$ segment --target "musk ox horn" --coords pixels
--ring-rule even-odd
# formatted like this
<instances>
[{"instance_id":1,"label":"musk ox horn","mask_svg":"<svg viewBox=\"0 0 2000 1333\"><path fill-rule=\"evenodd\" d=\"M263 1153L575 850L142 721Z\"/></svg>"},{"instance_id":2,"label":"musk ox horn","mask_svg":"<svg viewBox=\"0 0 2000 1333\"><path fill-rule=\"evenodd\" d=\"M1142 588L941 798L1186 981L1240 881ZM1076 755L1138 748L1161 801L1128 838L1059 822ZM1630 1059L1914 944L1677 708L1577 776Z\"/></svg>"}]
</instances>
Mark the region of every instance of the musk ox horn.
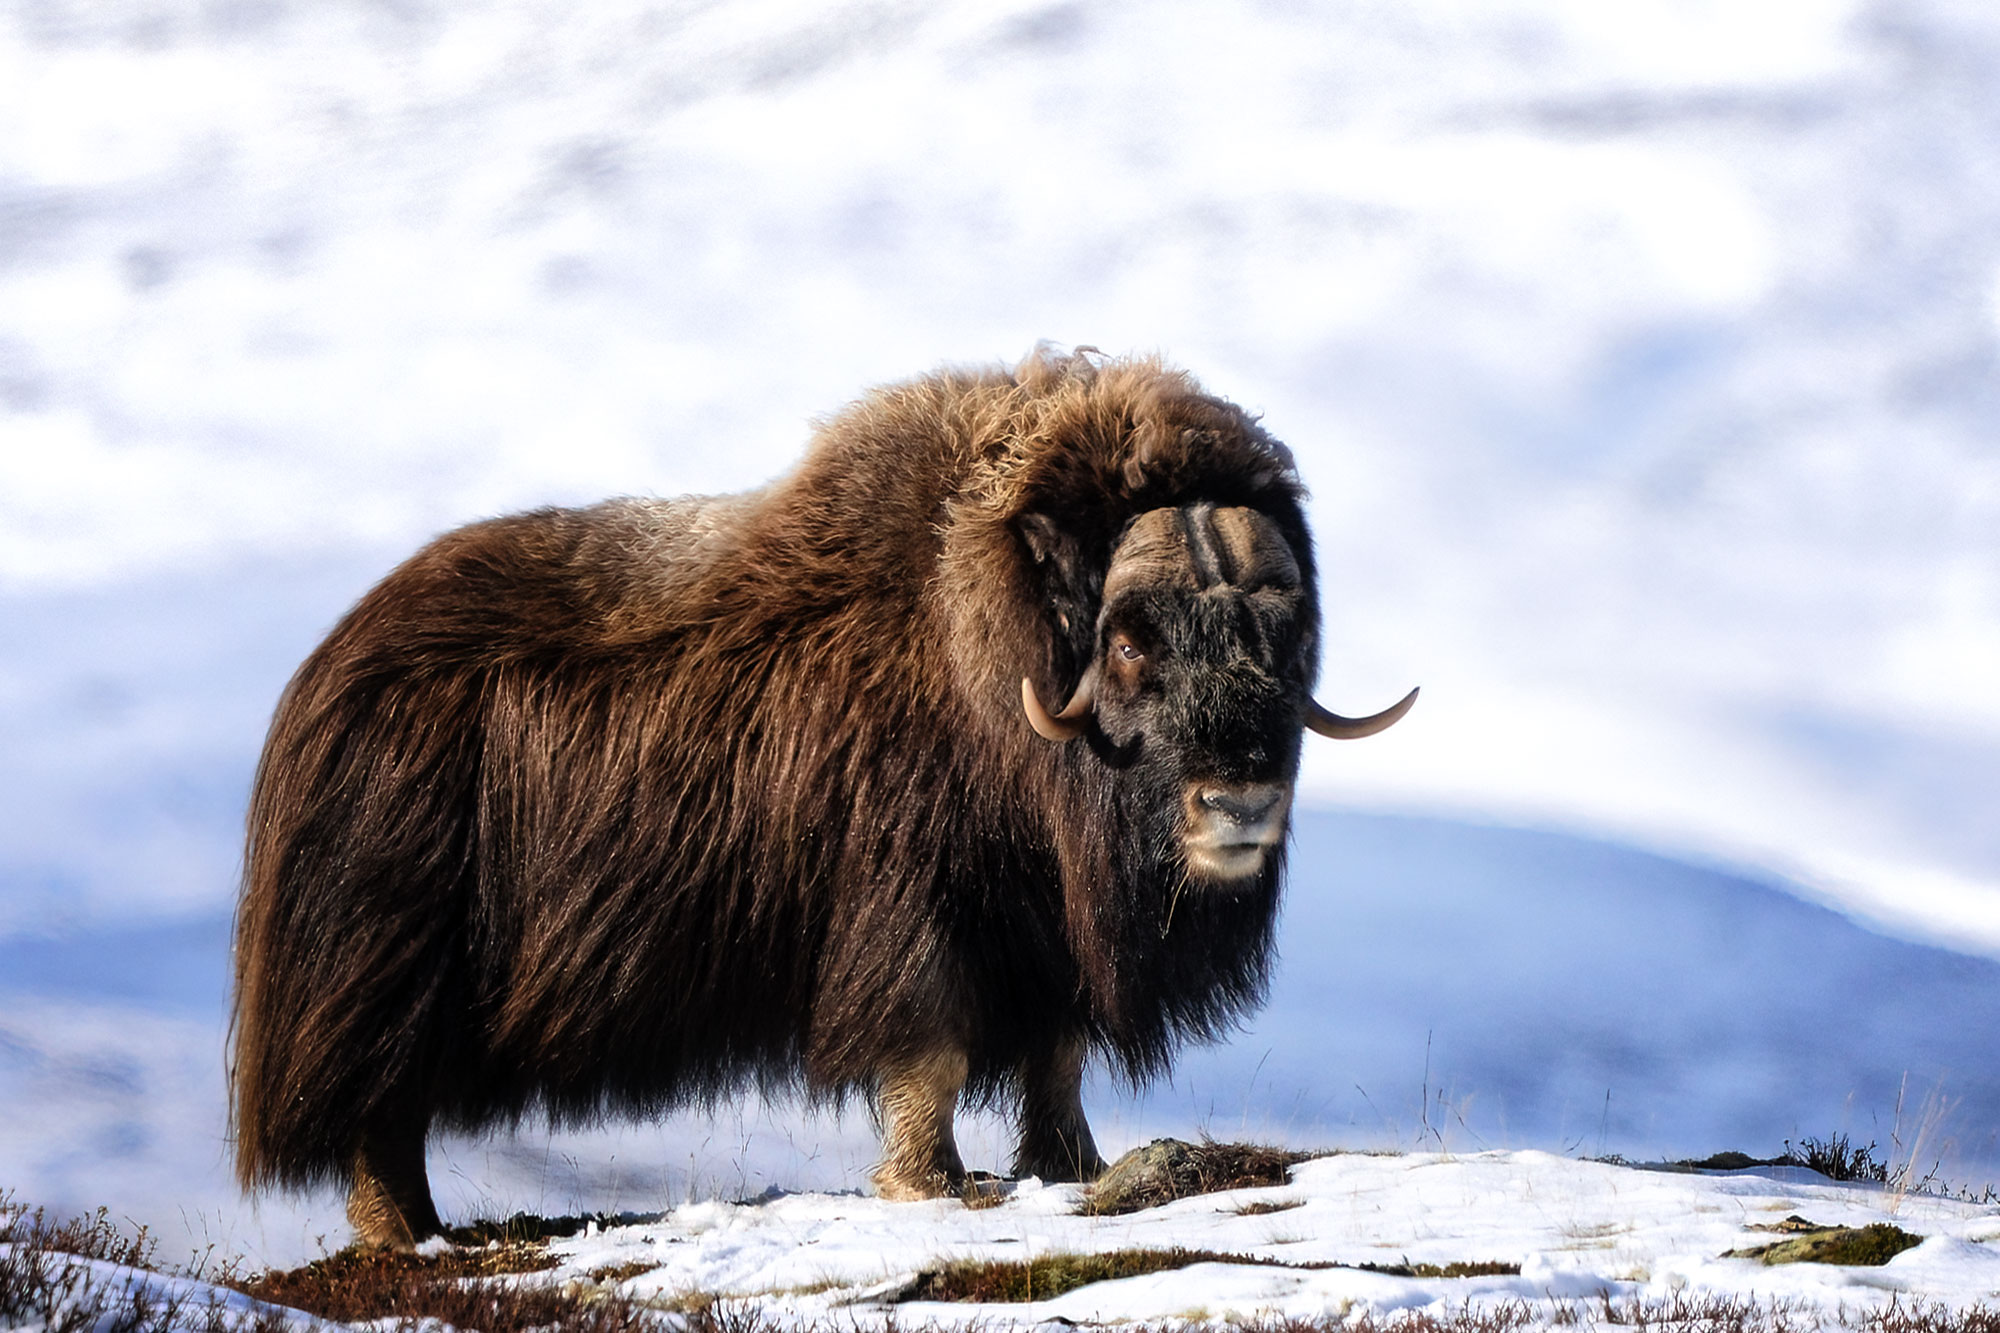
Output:
<instances>
[{"instance_id":1,"label":"musk ox horn","mask_svg":"<svg viewBox=\"0 0 2000 1333\"><path fill-rule=\"evenodd\" d=\"M1352 719L1332 713L1313 700L1308 700L1306 726L1314 733L1332 739L1356 739L1376 734L1397 722L1413 705L1420 690L1414 687L1404 698L1386 710L1367 717Z\"/></svg>"},{"instance_id":2,"label":"musk ox horn","mask_svg":"<svg viewBox=\"0 0 2000 1333\"><path fill-rule=\"evenodd\" d=\"M1051 714L1042 704L1029 678L1024 676L1022 682L1022 705L1030 724L1039 735L1053 742L1068 742L1083 734L1086 719L1092 704L1092 677L1087 674L1076 689L1070 701L1060 714Z\"/></svg>"}]
</instances>

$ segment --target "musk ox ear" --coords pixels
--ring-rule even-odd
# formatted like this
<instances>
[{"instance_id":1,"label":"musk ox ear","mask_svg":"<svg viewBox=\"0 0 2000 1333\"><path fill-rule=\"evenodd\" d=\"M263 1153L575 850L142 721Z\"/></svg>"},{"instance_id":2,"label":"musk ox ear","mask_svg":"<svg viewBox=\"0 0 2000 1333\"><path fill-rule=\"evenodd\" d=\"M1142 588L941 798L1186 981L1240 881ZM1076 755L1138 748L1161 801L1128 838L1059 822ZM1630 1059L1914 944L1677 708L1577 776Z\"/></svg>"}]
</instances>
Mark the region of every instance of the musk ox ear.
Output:
<instances>
[{"instance_id":1,"label":"musk ox ear","mask_svg":"<svg viewBox=\"0 0 2000 1333\"><path fill-rule=\"evenodd\" d=\"M1014 522L1027 555L1032 584L1038 593L1038 611L1050 633L1048 666L1056 680L1075 682L1092 656L1097 602L1102 584L1101 558L1094 560L1092 551L1076 530L1076 526L1045 512L1033 511L1020 515Z\"/></svg>"},{"instance_id":2,"label":"musk ox ear","mask_svg":"<svg viewBox=\"0 0 2000 1333\"><path fill-rule=\"evenodd\" d=\"M1066 535L1051 515L1039 512L1023 513L1016 521L1016 526L1036 565L1045 565L1052 561L1060 561L1066 556L1073 556L1075 541Z\"/></svg>"},{"instance_id":3,"label":"musk ox ear","mask_svg":"<svg viewBox=\"0 0 2000 1333\"><path fill-rule=\"evenodd\" d=\"M1075 525L1043 511L1032 511L1019 516L1015 524L1026 549L1046 605L1058 614L1059 628L1068 631L1077 616L1094 621L1094 604L1102 582L1101 560L1095 561Z\"/></svg>"}]
</instances>

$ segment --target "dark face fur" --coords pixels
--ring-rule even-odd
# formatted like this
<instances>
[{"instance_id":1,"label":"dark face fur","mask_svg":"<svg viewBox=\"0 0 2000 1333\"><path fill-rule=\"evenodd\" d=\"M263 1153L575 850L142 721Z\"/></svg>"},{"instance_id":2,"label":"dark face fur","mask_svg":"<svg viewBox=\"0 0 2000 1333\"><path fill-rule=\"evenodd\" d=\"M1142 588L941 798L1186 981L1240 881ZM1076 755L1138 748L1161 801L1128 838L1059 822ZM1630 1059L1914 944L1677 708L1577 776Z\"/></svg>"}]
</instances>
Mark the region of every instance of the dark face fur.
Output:
<instances>
[{"instance_id":1,"label":"dark face fur","mask_svg":"<svg viewBox=\"0 0 2000 1333\"><path fill-rule=\"evenodd\" d=\"M1131 524L1114 550L1104 583L1091 683L1095 723L1088 736L1101 759L1120 771L1138 806L1154 811L1160 836L1173 845L1193 882L1225 887L1257 877L1284 841L1299 757L1311 645L1298 562L1274 522L1253 509L1198 504L1147 511Z\"/></svg>"}]
</instances>

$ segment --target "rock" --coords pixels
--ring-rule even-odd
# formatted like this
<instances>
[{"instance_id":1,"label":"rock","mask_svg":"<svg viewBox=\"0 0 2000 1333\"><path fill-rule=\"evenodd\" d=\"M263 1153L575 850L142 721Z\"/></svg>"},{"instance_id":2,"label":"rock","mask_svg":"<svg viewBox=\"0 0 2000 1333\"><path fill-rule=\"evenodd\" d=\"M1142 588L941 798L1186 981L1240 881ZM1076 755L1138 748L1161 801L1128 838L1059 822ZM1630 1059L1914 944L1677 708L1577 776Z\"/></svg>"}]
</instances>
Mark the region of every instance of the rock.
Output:
<instances>
[{"instance_id":1,"label":"rock","mask_svg":"<svg viewBox=\"0 0 2000 1333\"><path fill-rule=\"evenodd\" d=\"M1897 1254L1920 1243L1923 1238L1889 1223L1874 1223L1861 1228L1827 1227L1803 1232L1786 1240L1763 1246L1727 1251L1722 1257L1754 1258L1767 1265L1807 1262L1851 1266L1881 1266ZM1802 1218L1787 1218L1787 1222L1804 1222ZM1781 1222L1780 1228L1791 1229Z\"/></svg>"},{"instance_id":2,"label":"rock","mask_svg":"<svg viewBox=\"0 0 2000 1333\"><path fill-rule=\"evenodd\" d=\"M1156 1140L1121 1156L1095 1183L1086 1196L1082 1211L1092 1215L1116 1215L1158 1206L1177 1199L1216 1191L1285 1185L1289 1181L1291 1165L1312 1155L1252 1144L1191 1143L1171 1138Z\"/></svg>"}]
</instances>

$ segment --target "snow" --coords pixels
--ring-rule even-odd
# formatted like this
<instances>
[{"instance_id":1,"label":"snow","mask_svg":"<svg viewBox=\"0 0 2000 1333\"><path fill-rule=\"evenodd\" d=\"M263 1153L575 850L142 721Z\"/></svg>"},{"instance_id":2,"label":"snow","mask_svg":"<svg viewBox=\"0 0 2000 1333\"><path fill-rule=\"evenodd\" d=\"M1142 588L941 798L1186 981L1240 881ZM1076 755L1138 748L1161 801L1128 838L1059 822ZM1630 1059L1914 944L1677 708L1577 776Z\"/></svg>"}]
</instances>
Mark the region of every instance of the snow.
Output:
<instances>
[{"instance_id":1,"label":"snow","mask_svg":"<svg viewBox=\"0 0 2000 1333\"><path fill-rule=\"evenodd\" d=\"M1300 1164L1289 1185L1198 1196L1123 1217L1077 1216L1080 1187L1022 1181L998 1207L973 1210L954 1200L895 1205L852 1194L790 1194L748 1203L709 1201L553 1244L564 1261L548 1280L561 1282L613 1265L654 1264L618 1288L637 1298L720 1293L798 1320L829 1316L879 1321L889 1308L884 1299L922 1270L961 1259L1018 1261L1038 1255L1177 1247L1273 1259L1285 1264L1400 1265L1500 1262L1520 1265L1519 1275L1460 1278L1399 1277L1350 1267L1310 1269L1212 1263L1086 1286L1050 1300L1009 1306L910 1301L893 1307L898 1324L1148 1320L1180 1317L1319 1316L1526 1301L1546 1323L1563 1301L1720 1297L1777 1300L1832 1319L1900 1300L1964 1306L2000 1297L2000 1207L1830 1181L1801 1167L1684 1174L1562 1158L1533 1150L1474 1153L1340 1154ZM1925 1238L1880 1268L1801 1264L1770 1267L1721 1254L1778 1240L1766 1227L1795 1214L1832 1227L1890 1222ZM1246 1204L1296 1204L1280 1212L1245 1216Z\"/></svg>"},{"instance_id":2,"label":"snow","mask_svg":"<svg viewBox=\"0 0 2000 1333\"><path fill-rule=\"evenodd\" d=\"M945 0L592 5L585 13L517 0L176 5L158 0L0 0L0 1181L53 1205L113 1204L156 1227L290 1262L344 1229L331 1198L241 1204L228 1177L222 1087L227 935L248 782L270 710L294 665L365 587L435 531L508 508L754 486L795 461L812 415L939 362L1014 359L1040 338L1162 352L1265 416L1305 471L1326 591L1325 703L1358 714L1424 686L1420 707L1383 738L1309 750L1279 988L1250 1029L1143 1096L1092 1086L1104 1146L1227 1125L1350 1147L1431 1145L1698 1154L1841 1129L1888 1144L1935 1097L1972 1180L2000 1159L2000 821L2000 467L1993 372L2000 339L2000 18L1954 0L1716 3L1434 0L1390 6ZM874 1151L866 1125L752 1105L650 1125L440 1142L433 1164L448 1213L634 1206L860 1180ZM1005 1135L970 1118L967 1141L991 1163Z\"/></svg>"}]
</instances>

